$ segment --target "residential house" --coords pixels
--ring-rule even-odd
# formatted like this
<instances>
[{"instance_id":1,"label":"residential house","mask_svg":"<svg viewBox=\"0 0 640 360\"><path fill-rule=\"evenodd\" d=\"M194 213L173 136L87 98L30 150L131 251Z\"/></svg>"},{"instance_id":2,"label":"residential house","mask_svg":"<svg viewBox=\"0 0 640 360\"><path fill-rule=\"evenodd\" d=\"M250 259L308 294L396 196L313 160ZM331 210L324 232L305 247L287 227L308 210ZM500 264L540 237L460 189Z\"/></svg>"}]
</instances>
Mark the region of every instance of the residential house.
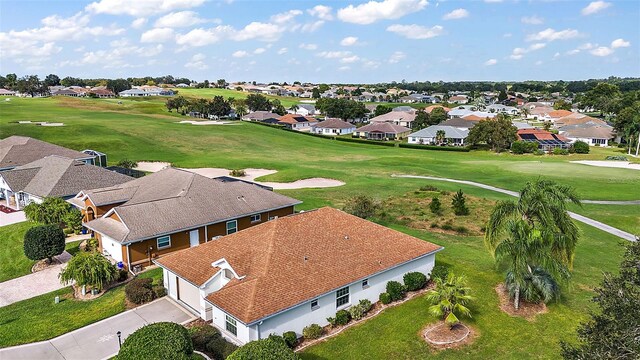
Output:
<instances>
[{"instance_id":1,"label":"residential house","mask_svg":"<svg viewBox=\"0 0 640 360\"><path fill-rule=\"evenodd\" d=\"M0 171L0 199L5 200L7 206L18 210L32 202L39 203L46 197L59 197L66 199L73 197L83 189L93 189L117 185L132 180L132 178L103 168L65 157L51 155L27 164L16 167L10 170Z\"/></svg>"},{"instance_id":2,"label":"residential house","mask_svg":"<svg viewBox=\"0 0 640 360\"><path fill-rule=\"evenodd\" d=\"M56 90L51 92L51 95L54 96L61 96L78 97L79 95L77 92L70 89L59 89L61 90Z\"/></svg>"},{"instance_id":3,"label":"residential house","mask_svg":"<svg viewBox=\"0 0 640 360\"><path fill-rule=\"evenodd\" d=\"M508 106L500 104L492 104L487 106L484 110L487 112L494 113L501 113L511 115L516 115L519 113L519 109L515 107L511 106Z\"/></svg>"},{"instance_id":4,"label":"residential house","mask_svg":"<svg viewBox=\"0 0 640 360\"><path fill-rule=\"evenodd\" d=\"M578 141L582 141L592 146L602 146L606 147L610 145L608 143L615 135L613 128L608 125L593 125L585 123L586 124L579 124L563 126L559 129L559 133L563 136L567 138L572 142Z\"/></svg>"},{"instance_id":5,"label":"residential house","mask_svg":"<svg viewBox=\"0 0 640 360\"><path fill-rule=\"evenodd\" d=\"M151 96L151 94L147 92L140 89L130 89L119 92L119 96L122 97L138 97Z\"/></svg>"},{"instance_id":6,"label":"residential house","mask_svg":"<svg viewBox=\"0 0 640 360\"><path fill-rule=\"evenodd\" d=\"M433 110L434 109L439 107L443 109L447 114L450 110L451 112L451 109L440 105L431 105L427 107L423 110L428 114L430 114Z\"/></svg>"},{"instance_id":7,"label":"residential house","mask_svg":"<svg viewBox=\"0 0 640 360\"><path fill-rule=\"evenodd\" d=\"M534 142L538 143L538 148L544 151L553 151L555 148L568 149L570 145L570 140L564 136L556 134L540 129L521 129L517 131L517 136L519 141Z\"/></svg>"},{"instance_id":8,"label":"residential house","mask_svg":"<svg viewBox=\"0 0 640 360\"><path fill-rule=\"evenodd\" d=\"M405 137L410 133L411 129L403 126L394 124L390 122L374 122L356 129L354 133L354 137L365 138L371 140L399 140Z\"/></svg>"},{"instance_id":9,"label":"residential house","mask_svg":"<svg viewBox=\"0 0 640 360\"><path fill-rule=\"evenodd\" d=\"M111 98L115 97L115 95L111 90L104 88L94 88L89 91L89 94L93 94L95 96L99 98Z\"/></svg>"},{"instance_id":10,"label":"residential house","mask_svg":"<svg viewBox=\"0 0 640 360\"><path fill-rule=\"evenodd\" d=\"M15 96L16 93L13 91L2 88L0 88L0 96Z\"/></svg>"},{"instance_id":11,"label":"residential house","mask_svg":"<svg viewBox=\"0 0 640 360\"><path fill-rule=\"evenodd\" d=\"M433 268L436 254L442 247L385 227L332 208L325 207L279 218L184 251L173 254L153 261L163 269L163 281L169 297L219 330L224 337L239 345L289 331L301 337L303 328L311 324L328 325L327 317L335 316L336 311L346 309L364 299L376 302L390 280L402 282L404 273L419 272L429 275Z\"/></svg>"},{"instance_id":12,"label":"residential house","mask_svg":"<svg viewBox=\"0 0 640 360\"><path fill-rule=\"evenodd\" d=\"M413 144L420 144L439 145L437 139L437 135L439 131L444 131L445 134L444 139L445 140L444 145L463 146L469 131L466 129L461 129L451 126L433 125L413 133L408 136L408 143Z\"/></svg>"},{"instance_id":13,"label":"residential house","mask_svg":"<svg viewBox=\"0 0 640 360\"><path fill-rule=\"evenodd\" d=\"M439 125L444 126L450 126L461 130L468 129L472 128L474 126L479 122L474 120L469 120L462 118L455 117L450 119L449 119L439 124Z\"/></svg>"},{"instance_id":14,"label":"residential house","mask_svg":"<svg viewBox=\"0 0 640 360\"><path fill-rule=\"evenodd\" d=\"M66 148L29 137L17 136L11 136L4 139L0 140L0 170L7 170L36 161L50 155L55 155L81 161L88 164L95 164L95 155L89 154Z\"/></svg>"},{"instance_id":15,"label":"residential house","mask_svg":"<svg viewBox=\"0 0 640 360\"><path fill-rule=\"evenodd\" d=\"M280 115L267 111L255 111L245 115L240 119L247 121L253 121L264 122L268 120L276 120L280 118Z\"/></svg>"},{"instance_id":16,"label":"residential house","mask_svg":"<svg viewBox=\"0 0 640 360\"><path fill-rule=\"evenodd\" d=\"M290 110L289 113L294 114L305 116L312 116L317 114L317 111L314 105L308 104L298 104L297 106L297 110L293 111Z\"/></svg>"},{"instance_id":17,"label":"residential house","mask_svg":"<svg viewBox=\"0 0 640 360\"><path fill-rule=\"evenodd\" d=\"M415 119L417 115L415 111L391 111L391 112L374 117L370 119L370 123L390 123L398 126L402 126L407 128L411 128Z\"/></svg>"},{"instance_id":18,"label":"residential house","mask_svg":"<svg viewBox=\"0 0 640 360\"><path fill-rule=\"evenodd\" d=\"M318 123L314 124L311 131L316 134L329 135L343 135L350 134L356 131L356 126L352 124L336 118L330 118Z\"/></svg>"},{"instance_id":19,"label":"residential house","mask_svg":"<svg viewBox=\"0 0 640 360\"><path fill-rule=\"evenodd\" d=\"M152 260L176 251L199 245L263 222L294 213L294 206L302 202L248 183L223 181L209 178L182 169L168 168L158 172L115 186L81 192L69 202L82 210L85 222L84 226L92 231L99 242L99 250L131 271L136 271L145 266L150 265Z\"/></svg>"},{"instance_id":20,"label":"residential house","mask_svg":"<svg viewBox=\"0 0 640 360\"><path fill-rule=\"evenodd\" d=\"M315 118L302 116L302 115L287 114L278 118L278 124L284 126L289 129L301 131L306 131L310 130L311 126L317 123L317 121Z\"/></svg>"},{"instance_id":21,"label":"residential house","mask_svg":"<svg viewBox=\"0 0 640 360\"><path fill-rule=\"evenodd\" d=\"M448 101L451 103L460 104L467 104L469 100L467 96L465 95L454 95L456 96L451 96Z\"/></svg>"}]
</instances>

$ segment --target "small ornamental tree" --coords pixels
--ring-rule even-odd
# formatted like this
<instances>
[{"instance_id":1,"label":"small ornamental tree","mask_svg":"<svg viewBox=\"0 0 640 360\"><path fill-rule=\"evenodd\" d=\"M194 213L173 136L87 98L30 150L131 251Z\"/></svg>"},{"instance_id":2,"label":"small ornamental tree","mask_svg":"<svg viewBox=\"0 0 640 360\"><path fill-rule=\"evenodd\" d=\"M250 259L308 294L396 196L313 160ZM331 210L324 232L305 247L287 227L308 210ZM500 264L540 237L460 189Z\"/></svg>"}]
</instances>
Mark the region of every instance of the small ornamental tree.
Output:
<instances>
[{"instance_id":1,"label":"small ornamental tree","mask_svg":"<svg viewBox=\"0 0 640 360\"><path fill-rule=\"evenodd\" d=\"M455 215L461 216L469 214L469 210L466 205L465 202L466 201L463 193L462 190L458 190L454 196L453 197L452 202L453 208Z\"/></svg>"},{"instance_id":2,"label":"small ornamental tree","mask_svg":"<svg viewBox=\"0 0 640 360\"><path fill-rule=\"evenodd\" d=\"M144 326L133 333L125 340L116 358L118 360L137 360L158 359L187 360L192 358L193 350L193 345L188 331L181 325L175 323L165 322L160 322Z\"/></svg>"},{"instance_id":3,"label":"small ornamental tree","mask_svg":"<svg viewBox=\"0 0 640 360\"><path fill-rule=\"evenodd\" d=\"M582 141L577 141L572 144L570 148L570 152L576 153L579 154L588 154L590 150L589 146L586 142Z\"/></svg>"},{"instance_id":4,"label":"small ornamental tree","mask_svg":"<svg viewBox=\"0 0 640 360\"><path fill-rule=\"evenodd\" d=\"M359 195L349 199L344 209L347 212L358 217L365 219L369 218L375 215L378 206L373 199L367 196L363 195Z\"/></svg>"},{"instance_id":5,"label":"small ornamental tree","mask_svg":"<svg viewBox=\"0 0 640 360\"><path fill-rule=\"evenodd\" d=\"M444 319L447 324L453 326L459 323L459 316L464 316L471 317L471 311L466 305L474 299L470 294L470 288L466 286L466 279L462 276L456 276L450 272L446 279L440 278L434 278L436 287L427 294L427 299L432 304L429 308L429 312L433 315Z\"/></svg>"},{"instance_id":6,"label":"small ornamental tree","mask_svg":"<svg viewBox=\"0 0 640 360\"><path fill-rule=\"evenodd\" d=\"M63 216L63 220L67 228L71 229L75 233L79 233L82 229L82 222L83 216L81 212L76 208L70 208L68 212Z\"/></svg>"},{"instance_id":7,"label":"small ornamental tree","mask_svg":"<svg viewBox=\"0 0 640 360\"><path fill-rule=\"evenodd\" d=\"M434 197L431 202L429 206L430 211L434 214L438 215L441 214L441 203L439 199L440 198Z\"/></svg>"},{"instance_id":8,"label":"small ornamental tree","mask_svg":"<svg viewBox=\"0 0 640 360\"><path fill-rule=\"evenodd\" d=\"M49 262L51 262L53 256L61 255L65 249L65 236L62 230L56 225L42 225L30 228L25 234L24 239L24 253L27 258L35 261L45 259Z\"/></svg>"},{"instance_id":9,"label":"small ornamental tree","mask_svg":"<svg viewBox=\"0 0 640 360\"><path fill-rule=\"evenodd\" d=\"M40 204L32 202L23 208L27 219L33 222L46 225L53 224L63 227L65 223L65 218L71 209L71 205L61 198L57 197L46 197Z\"/></svg>"},{"instance_id":10,"label":"small ornamental tree","mask_svg":"<svg viewBox=\"0 0 640 360\"><path fill-rule=\"evenodd\" d=\"M264 360L298 360L299 358L287 345L283 338L278 336L269 336L268 338L250 342L239 348L230 355L228 356L226 360L253 360L257 359Z\"/></svg>"},{"instance_id":11,"label":"small ornamental tree","mask_svg":"<svg viewBox=\"0 0 640 360\"><path fill-rule=\"evenodd\" d=\"M75 281L78 286L89 286L95 289L101 290L104 285L116 280L118 273L116 267L109 262L106 258L99 253L95 252L80 252L69 261L67 265L62 271L59 276L62 283L66 284Z\"/></svg>"}]
</instances>

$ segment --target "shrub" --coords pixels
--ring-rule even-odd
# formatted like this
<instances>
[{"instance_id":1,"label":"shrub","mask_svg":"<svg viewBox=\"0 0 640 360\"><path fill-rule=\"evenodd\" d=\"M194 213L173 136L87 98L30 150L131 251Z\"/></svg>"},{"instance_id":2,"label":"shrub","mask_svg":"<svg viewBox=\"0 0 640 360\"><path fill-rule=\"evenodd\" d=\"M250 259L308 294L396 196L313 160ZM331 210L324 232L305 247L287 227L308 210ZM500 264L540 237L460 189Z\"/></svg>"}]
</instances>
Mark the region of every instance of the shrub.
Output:
<instances>
[{"instance_id":1,"label":"shrub","mask_svg":"<svg viewBox=\"0 0 640 360\"><path fill-rule=\"evenodd\" d=\"M385 292L380 294L379 299L382 304L388 304L392 302L391 297L388 293Z\"/></svg>"},{"instance_id":2,"label":"shrub","mask_svg":"<svg viewBox=\"0 0 640 360\"><path fill-rule=\"evenodd\" d=\"M306 339L315 339L319 338L323 335L324 331L324 330L320 325L316 324L311 324L303 329L303 337Z\"/></svg>"},{"instance_id":3,"label":"shrub","mask_svg":"<svg viewBox=\"0 0 640 360\"><path fill-rule=\"evenodd\" d=\"M331 326L332 327L336 327L337 325L336 318L334 317L328 317L327 320Z\"/></svg>"},{"instance_id":4,"label":"shrub","mask_svg":"<svg viewBox=\"0 0 640 360\"><path fill-rule=\"evenodd\" d=\"M430 278L433 280L434 279L445 279L448 275L449 271L448 267L441 265L435 265L432 270L430 274Z\"/></svg>"},{"instance_id":5,"label":"shrub","mask_svg":"<svg viewBox=\"0 0 640 360\"><path fill-rule=\"evenodd\" d=\"M440 214L441 212L441 203L438 197L434 197L431 202L429 206L430 211L434 214Z\"/></svg>"},{"instance_id":6,"label":"shrub","mask_svg":"<svg viewBox=\"0 0 640 360\"><path fill-rule=\"evenodd\" d=\"M426 285L427 281L427 277L423 273L417 272L410 272L403 275L403 281L405 286L408 291L415 291L421 289Z\"/></svg>"},{"instance_id":7,"label":"shrub","mask_svg":"<svg viewBox=\"0 0 640 360\"><path fill-rule=\"evenodd\" d=\"M452 224L448 222L447 222L441 226L441 229L450 231L454 229Z\"/></svg>"},{"instance_id":8,"label":"shrub","mask_svg":"<svg viewBox=\"0 0 640 360\"><path fill-rule=\"evenodd\" d=\"M283 333L283 338L288 347L292 349L296 346L298 342L298 338L295 332L291 331L290 331Z\"/></svg>"},{"instance_id":9,"label":"shrub","mask_svg":"<svg viewBox=\"0 0 640 360\"><path fill-rule=\"evenodd\" d=\"M57 197L45 197L41 204L33 202L24 207L24 211L26 218L31 221L41 224L62 226L64 223L64 218L71 208L71 205L61 198Z\"/></svg>"},{"instance_id":10,"label":"shrub","mask_svg":"<svg viewBox=\"0 0 640 360\"><path fill-rule=\"evenodd\" d=\"M336 312L335 321L336 325L341 326L346 325L350 320L350 315L348 311L346 310L338 310L340 311Z\"/></svg>"},{"instance_id":11,"label":"shrub","mask_svg":"<svg viewBox=\"0 0 640 360\"><path fill-rule=\"evenodd\" d=\"M396 281L388 281L386 287L386 293L388 293L391 299L391 301L396 301L404 298L406 293L406 290L404 286L400 283Z\"/></svg>"},{"instance_id":12,"label":"shrub","mask_svg":"<svg viewBox=\"0 0 640 360\"><path fill-rule=\"evenodd\" d=\"M590 150L589 146L586 142L582 141L577 141L572 144L570 148L570 152L581 154L588 154Z\"/></svg>"},{"instance_id":13,"label":"shrub","mask_svg":"<svg viewBox=\"0 0 640 360\"><path fill-rule=\"evenodd\" d=\"M604 159L606 160L617 161L628 161L628 158L625 156L618 155L616 156L608 156Z\"/></svg>"},{"instance_id":14,"label":"shrub","mask_svg":"<svg viewBox=\"0 0 640 360\"><path fill-rule=\"evenodd\" d=\"M438 223L437 222L433 222L430 224L430 228L436 228L438 227Z\"/></svg>"},{"instance_id":15,"label":"shrub","mask_svg":"<svg viewBox=\"0 0 640 360\"><path fill-rule=\"evenodd\" d=\"M428 186L423 186L418 190L423 191L438 191L438 188L434 186L430 185L426 185Z\"/></svg>"},{"instance_id":16,"label":"shrub","mask_svg":"<svg viewBox=\"0 0 640 360\"><path fill-rule=\"evenodd\" d=\"M155 298L160 298L166 296L167 293L165 288L161 285L157 286L153 286L152 291L153 289L154 297Z\"/></svg>"},{"instance_id":17,"label":"shrub","mask_svg":"<svg viewBox=\"0 0 640 360\"><path fill-rule=\"evenodd\" d=\"M558 148L554 148L553 150L553 154L556 155L568 155L569 153L570 152L566 149Z\"/></svg>"},{"instance_id":18,"label":"shrub","mask_svg":"<svg viewBox=\"0 0 640 360\"><path fill-rule=\"evenodd\" d=\"M516 141L511 144L511 151L515 154L533 153L533 152L537 150L538 146L538 144L534 142L518 141Z\"/></svg>"},{"instance_id":19,"label":"shrub","mask_svg":"<svg viewBox=\"0 0 640 360\"><path fill-rule=\"evenodd\" d=\"M456 146L444 146L426 145L402 143L397 145L402 148L406 148L426 150L448 151L457 152L468 152L470 151L468 147Z\"/></svg>"},{"instance_id":20,"label":"shrub","mask_svg":"<svg viewBox=\"0 0 640 360\"><path fill-rule=\"evenodd\" d=\"M363 309L366 314L371 308L372 306L371 300L370 302L368 299L361 299L358 304L359 307L360 305Z\"/></svg>"},{"instance_id":21,"label":"shrub","mask_svg":"<svg viewBox=\"0 0 640 360\"><path fill-rule=\"evenodd\" d=\"M457 233L462 234L466 234L468 233L468 229L464 226L456 226L454 229Z\"/></svg>"},{"instance_id":22,"label":"shrub","mask_svg":"<svg viewBox=\"0 0 640 360\"><path fill-rule=\"evenodd\" d=\"M74 232L74 230L69 228L65 228L64 230L63 228L63 233L67 236L73 234Z\"/></svg>"},{"instance_id":23,"label":"shrub","mask_svg":"<svg viewBox=\"0 0 640 360\"><path fill-rule=\"evenodd\" d=\"M231 170L229 174L230 174L230 176L238 177L242 177L246 176L246 174L245 170L239 169L233 169L235 170Z\"/></svg>"},{"instance_id":24,"label":"shrub","mask_svg":"<svg viewBox=\"0 0 640 360\"><path fill-rule=\"evenodd\" d=\"M128 275L129 273L127 270L123 269L119 269L117 275L117 280L118 282L122 282L128 279Z\"/></svg>"},{"instance_id":25,"label":"shrub","mask_svg":"<svg viewBox=\"0 0 640 360\"><path fill-rule=\"evenodd\" d=\"M286 344L284 340L280 337L274 336L269 336L268 338L250 342L239 348L227 357L227 360L252 360L256 359L265 360L298 360L299 358Z\"/></svg>"},{"instance_id":26,"label":"shrub","mask_svg":"<svg viewBox=\"0 0 640 360\"><path fill-rule=\"evenodd\" d=\"M24 236L24 253L27 258L34 261L46 259L50 262L53 256L61 255L65 249L65 236L62 230L56 225L42 225L29 228Z\"/></svg>"},{"instance_id":27,"label":"shrub","mask_svg":"<svg viewBox=\"0 0 640 360\"><path fill-rule=\"evenodd\" d=\"M94 238L91 238L86 241L85 251L94 251L98 249L99 243L98 239Z\"/></svg>"},{"instance_id":28,"label":"shrub","mask_svg":"<svg viewBox=\"0 0 640 360\"><path fill-rule=\"evenodd\" d=\"M363 195L359 195L351 198L348 200L344 210L349 213L358 217L365 219L372 217L375 213L378 208L378 206L371 197Z\"/></svg>"},{"instance_id":29,"label":"shrub","mask_svg":"<svg viewBox=\"0 0 640 360\"><path fill-rule=\"evenodd\" d=\"M533 154L537 156L540 156L545 154L545 152L543 150L539 149L537 150L533 153Z\"/></svg>"},{"instance_id":30,"label":"shrub","mask_svg":"<svg viewBox=\"0 0 640 360\"><path fill-rule=\"evenodd\" d=\"M206 352L212 355L214 359L225 359L233 352L238 349L238 346L225 340L222 336L219 336L214 338L205 345Z\"/></svg>"},{"instance_id":31,"label":"shrub","mask_svg":"<svg viewBox=\"0 0 640 360\"><path fill-rule=\"evenodd\" d=\"M463 193L461 189L456 192L456 193L453 198L452 201L453 208L455 215L461 216L470 214L469 213L469 211L465 203L466 200Z\"/></svg>"},{"instance_id":32,"label":"shrub","mask_svg":"<svg viewBox=\"0 0 640 360\"><path fill-rule=\"evenodd\" d=\"M79 233L82 229L82 223L83 215L77 208L73 207L63 216L63 221L67 228L71 230L72 233Z\"/></svg>"},{"instance_id":33,"label":"shrub","mask_svg":"<svg viewBox=\"0 0 640 360\"><path fill-rule=\"evenodd\" d=\"M133 333L125 340L116 358L118 360L174 359L183 360L190 359L193 352L193 345L188 331L182 326L175 323L165 322L161 322L144 326Z\"/></svg>"},{"instance_id":34,"label":"shrub","mask_svg":"<svg viewBox=\"0 0 640 360\"><path fill-rule=\"evenodd\" d=\"M212 340L218 337L221 337L220 331L212 326L206 325L202 325L200 326L195 326L188 329L189 334L193 345L194 349L200 351L206 351L206 345Z\"/></svg>"},{"instance_id":35,"label":"shrub","mask_svg":"<svg viewBox=\"0 0 640 360\"><path fill-rule=\"evenodd\" d=\"M95 289L101 290L105 284L109 284L118 278L118 272L115 266L108 261L105 257L100 254L95 252L90 253L84 252L74 255L59 275L61 282L68 283L75 281L78 286L89 286Z\"/></svg>"},{"instance_id":36,"label":"shrub","mask_svg":"<svg viewBox=\"0 0 640 360\"><path fill-rule=\"evenodd\" d=\"M131 302L135 304L141 304L153 300L154 293L152 289L152 278L137 278L125 285L125 292L127 299Z\"/></svg>"},{"instance_id":37,"label":"shrub","mask_svg":"<svg viewBox=\"0 0 640 360\"><path fill-rule=\"evenodd\" d=\"M121 160L116 164L116 166L128 169L132 169L137 167L138 165L138 163L136 161L125 159Z\"/></svg>"},{"instance_id":38,"label":"shrub","mask_svg":"<svg viewBox=\"0 0 640 360\"><path fill-rule=\"evenodd\" d=\"M371 303L370 301L366 299L362 299L358 304L353 306L349 308L349 313L352 319L357 320L358 320L362 319L367 312L368 312L371 307Z\"/></svg>"}]
</instances>

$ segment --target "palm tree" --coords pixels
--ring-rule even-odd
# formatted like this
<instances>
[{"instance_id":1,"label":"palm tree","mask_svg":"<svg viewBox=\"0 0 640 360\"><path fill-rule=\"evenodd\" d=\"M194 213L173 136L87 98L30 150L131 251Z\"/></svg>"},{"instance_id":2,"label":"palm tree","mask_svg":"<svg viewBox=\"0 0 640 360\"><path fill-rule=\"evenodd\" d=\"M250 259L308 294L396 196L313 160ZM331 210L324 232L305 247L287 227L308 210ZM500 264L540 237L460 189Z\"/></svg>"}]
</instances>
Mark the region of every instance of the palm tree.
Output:
<instances>
[{"instance_id":1,"label":"palm tree","mask_svg":"<svg viewBox=\"0 0 640 360\"><path fill-rule=\"evenodd\" d=\"M436 135L435 140L438 145L441 145L445 143L446 139L446 134L444 130L438 130L436 133Z\"/></svg>"},{"instance_id":2,"label":"palm tree","mask_svg":"<svg viewBox=\"0 0 640 360\"><path fill-rule=\"evenodd\" d=\"M567 203L581 204L573 189L548 180L539 180L535 182L528 182L522 190L518 201L500 201L493 210L486 228L485 244L498 263L507 265L507 284L514 299L514 305L518 309L520 296L530 301L549 299L544 293L549 289L557 292L557 281L568 279L568 269L572 266L577 242L579 238L579 230L569 215L567 209ZM556 285L546 281L550 276Z\"/></svg>"},{"instance_id":3,"label":"palm tree","mask_svg":"<svg viewBox=\"0 0 640 360\"><path fill-rule=\"evenodd\" d=\"M459 323L459 316L464 316L471 317L471 311L466 305L474 299L469 293L471 289L466 286L466 281L464 276L456 276L450 272L445 279L437 277L434 280L436 287L428 293L426 299L432 303L428 310L433 315L444 319L446 323L452 327Z\"/></svg>"},{"instance_id":4,"label":"palm tree","mask_svg":"<svg viewBox=\"0 0 640 360\"><path fill-rule=\"evenodd\" d=\"M288 109L293 113L296 113L297 110L299 110L299 106L295 104L293 105Z\"/></svg>"}]
</instances>

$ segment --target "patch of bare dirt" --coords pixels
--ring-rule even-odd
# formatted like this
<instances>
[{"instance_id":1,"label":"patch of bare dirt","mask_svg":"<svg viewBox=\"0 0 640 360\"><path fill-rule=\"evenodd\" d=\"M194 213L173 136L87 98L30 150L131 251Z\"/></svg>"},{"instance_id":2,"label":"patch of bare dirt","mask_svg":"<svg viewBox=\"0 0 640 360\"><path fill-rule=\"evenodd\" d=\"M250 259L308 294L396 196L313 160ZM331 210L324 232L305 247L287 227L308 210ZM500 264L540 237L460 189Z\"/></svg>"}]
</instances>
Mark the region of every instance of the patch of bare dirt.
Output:
<instances>
[{"instance_id":1,"label":"patch of bare dirt","mask_svg":"<svg viewBox=\"0 0 640 360\"><path fill-rule=\"evenodd\" d=\"M437 322L439 323L429 325L420 332L422 338L434 349L439 350L457 348L471 344L474 342L478 335L477 330L470 326L460 323L452 327L451 327L443 321Z\"/></svg>"},{"instance_id":2,"label":"patch of bare dirt","mask_svg":"<svg viewBox=\"0 0 640 360\"><path fill-rule=\"evenodd\" d=\"M507 290L504 284L502 283L495 288L495 290L498 295L500 303L500 309L511 316L515 316L524 318L529 321L533 321L538 314L542 314L547 312L547 306L543 303L536 304L520 301L519 308L516 310L513 302L510 298Z\"/></svg>"},{"instance_id":3,"label":"patch of bare dirt","mask_svg":"<svg viewBox=\"0 0 640 360\"><path fill-rule=\"evenodd\" d=\"M35 263L31 269L32 273L38 272L44 270L53 266L59 265L63 263L63 261L62 261L56 257L53 257L52 261L49 261L46 259L41 260Z\"/></svg>"}]
</instances>

